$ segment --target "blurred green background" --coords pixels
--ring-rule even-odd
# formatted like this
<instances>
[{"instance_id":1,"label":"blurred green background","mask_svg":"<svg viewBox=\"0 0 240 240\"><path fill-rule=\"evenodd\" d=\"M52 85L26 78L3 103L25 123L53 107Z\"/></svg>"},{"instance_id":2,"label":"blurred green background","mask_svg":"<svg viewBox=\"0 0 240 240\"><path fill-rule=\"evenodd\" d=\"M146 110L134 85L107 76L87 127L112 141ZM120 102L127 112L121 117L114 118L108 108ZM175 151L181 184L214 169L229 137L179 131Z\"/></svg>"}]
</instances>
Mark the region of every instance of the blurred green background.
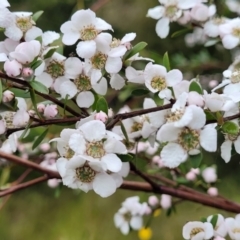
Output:
<instances>
[{"instance_id":1,"label":"blurred green background","mask_svg":"<svg viewBox=\"0 0 240 240\"><path fill-rule=\"evenodd\" d=\"M96 240L129 239L133 240L138 239L137 232L132 232L127 236L123 236L113 223L113 215L120 207L121 202L127 197L140 194L142 202L148 199L149 194L119 190L112 196L106 199L101 198L92 192L87 194L76 192L63 187L59 197L56 197L56 191L49 188L44 183L12 195L0 211L0 240ZM209 80L214 74L219 73L226 69L231 62L231 54L220 46L203 49L199 46L187 48L182 37L164 40L159 39L155 32L156 20L145 17L148 9L157 5L158 0L109 0L103 7L97 10L97 15L111 24L114 29L114 36L120 38L129 32L137 32L137 37L134 43L145 41L150 45L141 53L145 56L154 58L157 62L161 63L163 54L168 51L172 66L181 69L188 76L192 77L199 73L202 78ZM33 11L44 10L44 15L39 19L38 24L44 31L49 30L59 31L61 24L69 19L72 13L78 9L91 6L95 1L55 0L42 1L38 0L10 0L11 6L11 11ZM220 212L218 210L187 202L182 202L176 207L177 213L167 217L164 211L152 222L153 240L165 240L182 239L181 233L182 227L189 220L199 220L203 217ZM240 180L239 167L239 157L235 156L227 166L217 154L205 157L204 164L219 164L219 177L223 181L218 183L220 193L233 200L240 201L240 197L238 193ZM182 28L175 24L171 24L171 33ZM132 103L130 98L123 97L121 101L127 101L132 104L136 104L136 98ZM226 216L232 216L232 214L222 212ZM14 174L11 178L16 179L18 174Z\"/></svg>"}]
</instances>

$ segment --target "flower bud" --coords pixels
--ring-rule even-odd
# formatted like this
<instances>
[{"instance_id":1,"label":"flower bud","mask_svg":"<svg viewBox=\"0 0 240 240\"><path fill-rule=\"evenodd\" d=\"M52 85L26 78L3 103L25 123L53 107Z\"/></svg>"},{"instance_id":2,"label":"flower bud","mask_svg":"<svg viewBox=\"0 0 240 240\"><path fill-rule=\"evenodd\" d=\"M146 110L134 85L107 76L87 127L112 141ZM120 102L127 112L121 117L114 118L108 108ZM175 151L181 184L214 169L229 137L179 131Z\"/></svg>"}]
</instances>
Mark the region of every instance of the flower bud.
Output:
<instances>
[{"instance_id":1,"label":"flower bud","mask_svg":"<svg viewBox=\"0 0 240 240\"><path fill-rule=\"evenodd\" d=\"M210 183L216 182L217 178L216 169L212 167L208 167L202 171L202 176L205 181L205 182Z\"/></svg>"},{"instance_id":2,"label":"flower bud","mask_svg":"<svg viewBox=\"0 0 240 240\"><path fill-rule=\"evenodd\" d=\"M47 105L44 110L44 116L48 119L50 118L54 118L58 113L57 105Z\"/></svg>"},{"instance_id":3,"label":"flower bud","mask_svg":"<svg viewBox=\"0 0 240 240\"><path fill-rule=\"evenodd\" d=\"M48 143L44 143L39 146L41 147L39 147L41 151L46 152L50 150L50 144Z\"/></svg>"},{"instance_id":4,"label":"flower bud","mask_svg":"<svg viewBox=\"0 0 240 240\"><path fill-rule=\"evenodd\" d=\"M59 184L60 183L59 179L49 179L47 183L49 187L54 188L56 188Z\"/></svg>"},{"instance_id":5,"label":"flower bud","mask_svg":"<svg viewBox=\"0 0 240 240\"><path fill-rule=\"evenodd\" d=\"M166 194L162 194L160 202L161 207L164 209L169 209L172 205L172 200L171 196Z\"/></svg>"},{"instance_id":6,"label":"flower bud","mask_svg":"<svg viewBox=\"0 0 240 240\"><path fill-rule=\"evenodd\" d=\"M5 103L9 102L13 100L15 96L14 93L8 90L4 91L3 94L2 101Z\"/></svg>"},{"instance_id":7,"label":"flower bud","mask_svg":"<svg viewBox=\"0 0 240 240\"><path fill-rule=\"evenodd\" d=\"M7 60L4 64L4 69L7 75L13 77L19 76L21 72L22 68L22 65L18 62L15 60Z\"/></svg>"},{"instance_id":8,"label":"flower bud","mask_svg":"<svg viewBox=\"0 0 240 240\"><path fill-rule=\"evenodd\" d=\"M96 113L95 118L94 116L95 120L99 120L105 123L106 122L108 118L107 114L102 111L98 112L100 113Z\"/></svg>"},{"instance_id":9,"label":"flower bud","mask_svg":"<svg viewBox=\"0 0 240 240\"><path fill-rule=\"evenodd\" d=\"M215 187L210 187L207 191L207 193L211 196L217 196L218 194L218 189Z\"/></svg>"},{"instance_id":10,"label":"flower bud","mask_svg":"<svg viewBox=\"0 0 240 240\"><path fill-rule=\"evenodd\" d=\"M154 195L153 195L149 197L148 202L150 206L154 207L158 205L159 205L159 201L157 197Z\"/></svg>"},{"instance_id":11,"label":"flower bud","mask_svg":"<svg viewBox=\"0 0 240 240\"><path fill-rule=\"evenodd\" d=\"M196 178L196 174L193 172L191 171L187 173L185 177L186 177L186 179L190 181L194 181Z\"/></svg>"},{"instance_id":12,"label":"flower bud","mask_svg":"<svg viewBox=\"0 0 240 240\"><path fill-rule=\"evenodd\" d=\"M45 109L45 105L41 103L37 105L37 109L39 113L43 113Z\"/></svg>"},{"instance_id":13,"label":"flower bud","mask_svg":"<svg viewBox=\"0 0 240 240\"><path fill-rule=\"evenodd\" d=\"M24 78L26 80L30 80L32 77L34 73L34 72L31 68L27 67L25 68L23 68L22 71L21 75L23 79Z\"/></svg>"},{"instance_id":14,"label":"flower bud","mask_svg":"<svg viewBox=\"0 0 240 240\"><path fill-rule=\"evenodd\" d=\"M205 106L204 105L204 100L202 96L198 93L194 91L190 92L189 91L188 98L188 105L195 105L201 107Z\"/></svg>"}]
</instances>

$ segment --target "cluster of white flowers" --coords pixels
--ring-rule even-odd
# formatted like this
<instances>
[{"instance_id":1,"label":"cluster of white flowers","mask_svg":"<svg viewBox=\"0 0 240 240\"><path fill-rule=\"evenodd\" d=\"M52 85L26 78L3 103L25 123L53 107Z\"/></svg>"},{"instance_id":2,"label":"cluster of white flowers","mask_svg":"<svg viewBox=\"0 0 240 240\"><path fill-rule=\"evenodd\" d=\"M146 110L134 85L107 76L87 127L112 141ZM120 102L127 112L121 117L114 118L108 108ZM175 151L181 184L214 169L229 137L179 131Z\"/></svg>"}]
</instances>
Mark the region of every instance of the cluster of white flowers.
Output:
<instances>
[{"instance_id":1,"label":"cluster of white flowers","mask_svg":"<svg viewBox=\"0 0 240 240\"><path fill-rule=\"evenodd\" d=\"M182 235L183 233L183 238L187 240L192 240L196 239L203 240L211 239L218 240L224 240L227 235L227 233L230 238L230 239L235 240L239 239L240 225L240 214L237 214L235 218L231 218L231 217L224 219L224 217L220 214L216 214L218 215L212 215L205 219L201 222L197 221L193 221L189 222L184 225Z\"/></svg>"},{"instance_id":2,"label":"cluster of white flowers","mask_svg":"<svg viewBox=\"0 0 240 240\"><path fill-rule=\"evenodd\" d=\"M116 227L120 229L121 232L125 235L129 234L130 229L137 230L141 229L143 226L143 216L151 213L151 209L146 202L142 203L138 202L140 200L138 196L133 196L135 197L130 197L125 200L122 204L122 206L114 216L114 222Z\"/></svg>"}]
</instances>

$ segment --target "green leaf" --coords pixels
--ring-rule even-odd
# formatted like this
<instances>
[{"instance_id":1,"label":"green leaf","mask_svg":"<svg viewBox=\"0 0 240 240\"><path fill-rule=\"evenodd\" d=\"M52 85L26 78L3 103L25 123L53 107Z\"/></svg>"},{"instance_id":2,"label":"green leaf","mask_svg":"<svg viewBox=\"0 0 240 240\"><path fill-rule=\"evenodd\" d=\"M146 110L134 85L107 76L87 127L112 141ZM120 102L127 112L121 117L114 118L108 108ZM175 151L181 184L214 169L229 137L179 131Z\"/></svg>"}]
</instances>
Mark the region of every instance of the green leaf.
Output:
<instances>
[{"instance_id":1,"label":"green leaf","mask_svg":"<svg viewBox=\"0 0 240 240\"><path fill-rule=\"evenodd\" d=\"M49 93L49 89L44 85L41 83L37 81L30 81L29 83L32 88L37 91L41 93L47 94Z\"/></svg>"},{"instance_id":2,"label":"green leaf","mask_svg":"<svg viewBox=\"0 0 240 240\"><path fill-rule=\"evenodd\" d=\"M193 168L198 168L199 167L203 157L202 153L200 152L199 154L195 155L189 155L189 159L191 162Z\"/></svg>"},{"instance_id":3,"label":"green leaf","mask_svg":"<svg viewBox=\"0 0 240 240\"><path fill-rule=\"evenodd\" d=\"M171 70L170 63L168 53L169 52L166 52L163 57L163 67L164 65L168 72L169 71Z\"/></svg>"},{"instance_id":4,"label":"green leaf","mask_svg":"<svg viewBox=\"0 0 240 240\"><path fill-rule=\"evenodd\" d=\"M234 135L237 135L239 132L239 128L237 124L233 122L232 122L228 121L230 122L225 122L222 126L222 130L226 133Z\"/></svg>"},{"instance_id":5,"label":"green leaf","mask_svg":"<svg viewBox=\"0 0 240 240\"><path fill-rule=\"evenodd\" d=\"M52 56L57 49L58 48L52 48L42 57L45 59L52 57Z\"/></svg>"},{"instance_id":6,"label":"green leaf","mask_svg":"<svg viewBox=\"0 0 240 240\"><path fill-rule=\"evenodd\" d=\"M34 109L40 119L42 119L42 117L39 113L37 108L36 99L35 93L34 89L30 89L30 95Z\"/></svg>"},{"instance_id":7,"label":"green leaf","mask_svg":"<svg viewBox=\"0 0 240 240\"><path fill-rule=\"evenodd\" d=\"M129 141L129 140L127 132L123 123L121 122L123 121L120 121L121 129L128 145Z\"/></svg>"},{"instance_id":8,"label":"green leaf","mask_svg":"<svg viewBox=\"0 0 240 240\"><path fill-rule=\"evenodd\" d=\"M46 130L41 133L39 137L35 140L32 146L32 150L33 150L37 147L38 147L41 142L43 141L47 134L49 129L47 128Z\"/></svg>"},{"instance_id":9,"label":"green leaf","mask_svg":"<svg viewBox=\"0 0 240 240\"><path fill-rule=\"evenodd\" d=\"M21 135L20 134L19 140L22 140L25 136L29 130L29 128L31 125L33 121L30 119L24 130Z\"/></svg>"},{"instance_id":10,"label":"green leaf","mask_svg":"<svg viewBox=\"0 0 240 240\"><path fill-rule=\"evenodd\" d=\"M218 215L213 215L213 217L211 219L211 223L214 229L215 227L218 219Z\"/></svg>"},{"instance_id":11,"label":"green leaf","mask_svg":"<svg viewBox=\"0 0 240 240\"><path fill-rule=\"evenodd\" d=\"M209 120L216 120L216 116L210 111L208 110L203 111L205 112L207 122Z\"/></svg>"},{"instance_id":12,"label":"green leaf","mask_svg":"<svg viewBox=\"0 0 240 240\"><path fill-rule=\"evenodd\" d=\"M45 11L39 11L35 13L34 13L32 17L32 19L35 23L39 18L44 12Z\"/></svg>"},{"instance_id":13,"label":"green leaf","mask_svg":"<svg viewBox=\"0 0 240 240\"><path fill-rule=\"evenodd\" d=\"M174 32L171 36L171 38L174 38L180 36L184 34L192 31L192 28L187 28Z\"/></svg>"},{"instance_id":14,"label":"green leaf","mask_svg":"<svg viewBox=\"0 0 240 240\"><path fill-rule=\"evenodd\" d=\"M0 187L4 186L8 181L10 176L10 172L11 172L10 166L5 166L7 167L4 167L1 173L0 180Z\"/></svg>"},{"instance_id":15,"label":"green leaf","mask_svg":"<svg viewBox=\"0 0 240 240\"><path fill-rule=\"evenodd\" d=\"M202 223L207 222L207 218L203 217L201 218L201 222L204 222Z\"/></svg>"},{"instance_id":16,"label":"green leaf","mask_svg":"<svg viewBox=\"0 0 240 240\"><path fill-rule=\"evenodd\" d=\"M30 98L30 94L28 90L23 90L15 88L10 88L9 90L13 92L16 97L26 98Z\"/></svg>"},{"instance_id":17,"label":"green leaf","mask_svg":"<svg viewBox=\"0 0 240 240\"><path fill-rule=\"evenodd\" d=\"M185 179L187 178L182 177L178 177L177 179L176 177L176 182L180 184L184 184L189 183L189 180Z\"/></svg>"},{"instance_id":18,"label":"green leaf","mask_svg":"<svg viewBox=\"0 0 240 240\"><path fill-rule=\"evenodd\" d=\"M33 61L30 66L33 70L34 70L42 64L42 60L35 60L37 61Z\"/></svg>"},{"instance_id":19,"label":"green leaf","mask_svg":"<svg viewBox=\"0 0 240 240\"><path fill-rule=\"evenodd\" d=\"M34 39L38 41L42 44L42 36L38 36L38 37Z\"/></svg>"},{"instance_id":20,"label":"green leaf","mask_svg":"<svg viewBox=\"0 0 240 240\"><path fill-rule=\"evenodd\" d=\"M189 88L189 92L194 91L202 95L203 93L203 91L201 85L195 81L192 81L190 84Z\"/></svg>"},{"instance_id":21,"label":"green leaf","mask_svg":"<svg viewBox=\"0 0 240 240\"><path fill-rule=\"evenodd\" d=\"M145 95L149 93L149 90L145 89L136 89L134 90L133 90L131 95L134 96L141 96Z\"/></svg>"},{"instance_id":22,"label":"green leaf","mask_svg":"<svg viewBox=\"0 0 240 240\"><path fill-rule=\"evenodd\" d=\"M204 47L209 47L214 45L220 41L220 39L214 39L207 41L204 45Z\"/></svg>"},{"instance_id":23,"label":"green leaf","mask_svg":"<svg viewBox=\"0 0 240 240\"><path fill-rule=\"evenodd\" d=\"M97 112L103 111L104 112L108 115L108 105L106 99L102 97L100 97L97 102L96 107Z\"/></svg>"},{"instance_id":24,"label":"green leaf","mask_svg":"<svg viewBox=\"0 0 240 240\"><path fill-rule=\"evenodd\" d=\"M3 96L2 92L3 94L2 84L2 80L0 78L0 104L2 101L2 94Z\"/></svg>"},{"instance_id":25,"label":"green leaf","mask_svg":"<svg viewBox=\"0 0 240 240\"><path fill-rule=\"evenodd\" d=\"M124 57L124 60L126 60L130 58L141 51L142 50L147 46L147 43L145 42L141 42L137 44L133 47L133 48L126 53Z\"/></svg>"},{"instance_id":26,"label":"green leaf","mask_svg":"<svg viewBox=\"0 0 240 240\"><path fill-rule=\"evenodd\" d=\"M129 161L133 160L133 156L130 154L123 155L121 154L117 154L117 155L121 160L123 162L131 162Z\"/></svg>"}]
</instances>

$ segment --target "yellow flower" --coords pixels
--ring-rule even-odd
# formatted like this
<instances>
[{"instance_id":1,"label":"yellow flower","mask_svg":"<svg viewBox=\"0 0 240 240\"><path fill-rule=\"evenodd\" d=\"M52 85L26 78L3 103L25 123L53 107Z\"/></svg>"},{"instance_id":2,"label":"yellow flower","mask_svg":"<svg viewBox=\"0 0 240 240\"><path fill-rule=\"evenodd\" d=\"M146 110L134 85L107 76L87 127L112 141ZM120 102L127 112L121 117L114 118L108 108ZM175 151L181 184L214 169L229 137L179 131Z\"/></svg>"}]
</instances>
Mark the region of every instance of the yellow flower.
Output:
<instances>
[{"instance_id":1,"label":"yellow flower","mask_svg":"<svg viewBox=\"0 0 240 240\"><path fill-rule=\"evenodd\" d=\"M152 237L152 232L151 228L146 228L145 227L141 228L138 232L138 236L140 240L150 240Z\"/></svg>"}]
</instances>

